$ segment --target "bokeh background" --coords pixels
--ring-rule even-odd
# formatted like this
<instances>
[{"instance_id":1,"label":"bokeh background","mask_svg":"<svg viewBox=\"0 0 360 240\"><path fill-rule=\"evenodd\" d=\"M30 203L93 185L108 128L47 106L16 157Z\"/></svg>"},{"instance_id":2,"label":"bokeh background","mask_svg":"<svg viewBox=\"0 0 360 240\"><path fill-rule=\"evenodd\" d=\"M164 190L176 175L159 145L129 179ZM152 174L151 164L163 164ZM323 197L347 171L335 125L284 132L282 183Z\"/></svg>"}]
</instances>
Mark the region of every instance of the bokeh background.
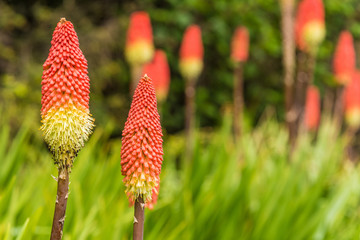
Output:
<instances>
[{"instance_id":1,"label":"bokeh background","mask_svg":"<svg viewBox=\"0 0 360 240\"><path fill-rule=\"evenodd\" d=\"M72 173L67 214L64 231L64 239L131 239L132 211L125 196L120 167L121 134L131 102L130 87L130 67L124 58L124 47L130 13L144 9L151 17L155 47L166 51L171 71L171 83L168 99L163 105L161 122L164 130L164 166L158 206L152 211L148 211L144 235L148 239L360 239L360 201L359 170L356 165L342 162L346 138L331 139L332 128L324 119L317 142L305 137L300 142L292 164L288 163L287 135L284 122L284 100L280 16L279 2L274 0L222 0L212 1L200 0L84 1L80 0L40 1L0 0L0 239L49 239L57 183L49 177L57 172L39 132L42 65L47 57L53 30L61 16L72 22L78 35L81 48L87 60L91 85L90 110L95 118L96 129L88 144L80 153ZM194 158L192 164L184 164L184 82L178 69L178 53L184 30L193 22L201 27L205 54L203 72L197 83L196 104L197 128ZM333 54L339 33L346 28L354 35L356 52L360 55L360 2L356 0L325 0L326 26L326 37L319 50L316 64L314 81L322 93L335 85L331 66ZM232 141L229 107L232 103L233 65L229 57L231 36L238 25L247 26L250 34L250 57L244 68L244 89L246 129L239 144L235 146Z\"/></svg>"},{"instance_id":2,"label":"bokeh background","mask_svg":"<svg viewBox=\"0 0 360 240\"><path fill-rule=\"evenodd\" d=\"M179 74L178 63L178 53L183 33L188 25L195 23L201 26L205 51L204 64L205 68L198 82L196 99L198 124L202 127L218 126L222 120L219 111L223 106L232 102L233 70L232 62L229 58L231 36L238 25L248 26L250 34L250 58L244 70L246 113L252 124L256 123L266 107L273 106L279 119L283 119L284 105L281 51L280 10L278 1L272 0L238 1L219 0L211 3L199 0L179 1L174 0L164 1L82 1L67 0L63 1L0 1L0 69L1 103L15 114L26 112L36 119L40 109L42 65L47 57L50 47L51 35L60 18L64 17L73 22L79 38L81 48L88 62L91 82L91 110L98 126L110 121L117 126L116 132L120 133L126 118L131 99L129 92L130 78L130 68L124 57L124 49L129 17L132 12L138 10L146 10L151 18L153 29L155 47L166 51L171 70L171 83L169 96L163 110L163 125L169 133L175 133L184 129L184 81ZM326 38L319 51L315 74L315 84L322 88L333 83L331 63L332 57L339 33L345 29L350 30L356 40L360 39L360 3L355 0L333 0L325 1L326 21ZM360 45L357 41L355 46L359 52Z\"/></svg>"}]
</instances>

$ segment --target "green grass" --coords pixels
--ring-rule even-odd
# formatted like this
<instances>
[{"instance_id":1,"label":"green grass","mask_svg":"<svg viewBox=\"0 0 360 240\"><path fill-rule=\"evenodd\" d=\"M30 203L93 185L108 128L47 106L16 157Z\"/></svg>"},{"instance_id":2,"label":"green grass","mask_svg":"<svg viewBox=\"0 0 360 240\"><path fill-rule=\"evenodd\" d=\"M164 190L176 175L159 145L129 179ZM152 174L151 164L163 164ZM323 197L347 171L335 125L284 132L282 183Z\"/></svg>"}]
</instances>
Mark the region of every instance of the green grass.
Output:
<instances>
[{"instance_id":1,"label":"green grass","mask_svg":"<svg viewBox=\"0 0 360 240\"><path fill-rule=\"evenodd\" d=\"M334 139L331 125L324 123L316 142L311 141L309 136L304 136L300 141L291 163L288 160L287 134L283 127L270 119L251 131L246 131L237 145L233 143L230 131L230 122L226 120L220 129L196 132L194 159L187 161L183 158L184 141L182 135L166 136L164 144L164 158L159 199L154 211L146 210L145 231L145 239L274 239L279 240L284 239L359 239L360 213L359 203L360 195L359 168L345 161L343 151L345 143L343 138ZM52 176L57 176L57 172L50 156L38 133L34 134L25 122L16 133L12 132L9 124L5 122L0 127L0 239L49 239L56 194L56 183ZM64 230L64 239L130 239L132 235L133 209L129 207L124 190L121 173L120 158L121 140L108 137L113 129L109 126L104 129L98 126L91 138L76 160L70 179L70 192Z\"/></svg>"}]
</instances>

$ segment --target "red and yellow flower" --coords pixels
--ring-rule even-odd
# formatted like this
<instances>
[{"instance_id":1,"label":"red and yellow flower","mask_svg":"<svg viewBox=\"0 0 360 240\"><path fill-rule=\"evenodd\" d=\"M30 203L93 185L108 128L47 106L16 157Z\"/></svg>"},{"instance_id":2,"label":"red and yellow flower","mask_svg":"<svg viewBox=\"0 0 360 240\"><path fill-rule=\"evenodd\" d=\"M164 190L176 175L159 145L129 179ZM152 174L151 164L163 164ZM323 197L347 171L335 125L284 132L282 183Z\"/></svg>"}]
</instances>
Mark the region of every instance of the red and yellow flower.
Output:
<instances>
[{"instance_id":1,"label":"red and yellow flower","mask_svg":"<svg viewBox=\"0 0 360 240\"><path fill-rule=\"evenodd\" d=\"M158 112L155 91L151 78L145 75L139 82L134 94L133 99L126 123L122 135L121 161L123 180L126 187L126 193L130 199L130 202L134 202L137 198L141 197L145 203L151 201L153 192L159 184L160 180L161 165L163 160L162 135L162 131L160 123L160 117Z\"/></svg>"},{"instance_id":2,"label":"red and yellow flower","mask_svg":"<svg viewBox=\"0 0 360 240\"><path fill-rule=\"evenodd\" d=\"M231 47L231 59L235 62L246 62L248 58L249 50L249 35L248 31L246 27L238 27L235 31L235 32L232 38Z\"/></svg>"},{"instance_id":3,"label":"red and yellow flower","mask_svg":"<svg viewBox=\"0 0 360 240\"><path fill-rule=\"evenodd\" d=\"M180 71L183 76L187 79L192 80L197 78L200 74L203 68L203 58L204 52L201 35L201 28L197 25L190 25L186 30L182 42L180 49Z\"/></svg>"},{"instance_id":4,"label":"red and yellow flower","mask_svg":"<svg viewBox=\"0 0 360 240\"><path fill-rule=\"evenodd\" d=\"M297 12L295 26L296 42L300 50L313 54L317 51L318 47L325 37L326 30L325 29L325 14L323 5L322 0L303 0L299 3Z\"/></svg>"},{"instance_id":5,"label":"red and yellow flower","mask_svg":"<svg viewBox=\"0 0 360 240\"><path fill-rule=\"evenodd\" d=\"M151 23L149 16L146 12L140 11L132 13L130 18L130 22L127 34L125 50L125 55L128 62L132 65L141 65L150 61L153 57L154 52L153 37Z\"/></svg>"},{"instance_id":6,"label":"red and yellow flower","mask_svg":"<svg viewBox=\"0 0 360 240\"><path fill-rule=\"evenodd\" d=\"M307 91L305 107L305 125L306 129L314 131L318 128L320 120L320 112L321 114L320 105L320 97L319 90L314 85L308 87Z\"/></svg>"},{"instance_id":7,"label":"red and yellow flower","mask_svg":"<svg viewBox=\"0 0 360 240\"><path fill-rule=\"evenodd\" d=\"M351 81L352 75L355 70L356 62L356 57L353 40L351 33L347 31L343 31L340 35L336 48L334 56L333 64L333 68L335 76L337 83L341 85L345 85Z\"/></svg>"},{"instance_id":8,"label":"red and yellow flower","mask_svg":"<svg viewBox=\"0 0 360 240\"><path fill-rule=\"evenodd\" d=\"M344 94L345 114L345 119L347 123L350 127L356 128L360 127L360 72L358 71L354 71L352 75L352 78L348 85L345 88Z\"/></svg>"},{"instance_id":9,"label":"red and yellow flower","mask_svg":"<svg viewBox=\"0 0 360 240\"><path fill-rule=\"evenodd\" d=\"M55 163L62 168L67 167L71 167L74 159L80 149L84 146L84 142L88 140L94 126L94 120L89 112L89 78L87 74L87 62L79 46L78 38L72 23L62 18L56 27L52 37L51 46L48 57L43 65L42 88L42 97L41 101L42 107L41 111L42 125L40 129L43 131L44 139L53 155Z\"/></svg>"},{"instance_id":10,"label":"red and yellow flower","mask_svg":"<svg viewBox=\"0 0 360 240\"><path fill-rule=\"evenodd\" d=\"M161 50L157 50L154 56L153 61L145 65L143 70L143 74L147 74L149 77L153 79L153 82L158 102L164 102L167 97L169 89L170 81L170 71L165 52Z\"/></svg>"}]
</instances>

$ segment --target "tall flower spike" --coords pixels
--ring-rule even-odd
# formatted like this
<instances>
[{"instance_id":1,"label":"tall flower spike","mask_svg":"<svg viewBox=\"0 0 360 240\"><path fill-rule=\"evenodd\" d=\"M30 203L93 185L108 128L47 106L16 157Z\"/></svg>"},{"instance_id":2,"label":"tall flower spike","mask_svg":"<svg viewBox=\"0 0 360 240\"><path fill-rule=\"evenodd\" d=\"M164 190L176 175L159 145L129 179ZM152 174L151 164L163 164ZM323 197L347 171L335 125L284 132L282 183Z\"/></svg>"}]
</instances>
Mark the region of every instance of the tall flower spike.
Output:
<instances>
[{"instance_id":1,"label":"tall flower spike","mask_svg":"<svg viewBox=\"0 0 360 240\"><path fill-rule=\"evenodd\" d=\"M305 125L306 129L313 131L317 129L319 125L320 119L320 95L318 90L317 87L313 86L309 86L307 90L305 110Z\"/></svg>"},{"instance_id":2,"label":"tall flower spike","mask_svg":"<svg viewBox=\"0 0 360 240\"><path fill-rule=\"evenodd\" d=\"M322 0L303 0L299 3L297 12L295 26L296 42L300 50L313 54L317 51L318 47L323 40L325 36L325 17L324 8Z\"/></svg>"},{"instance_id":3,"label":"tall flower spike","mask_svg":"<svg viewBox=\"0 0 360 240\"><path fill-rule=\"evenodd\" d=\"M204 53L201 35L201 30L199 26L195 25L190 25L186 30L182 42L180 49L180 71L183 76L187 79L196 79L200 74L203 68L203 57Z\"/></svg>"},{"instance_id":4,"label":"tall flower spike","mask_svg":"<svg viewBox=\"0 0 360 240\"><path fill-rule=\"evenodd\" d=\"M160 181L159 177L161 169L161 165L163 160L162 135L162 131L160 123L160 117L158 112L155 91L151 78L145 75L139 82L134 94L133 99L126 123L122 135L121 164L124 177L123 181L126 187L126 192L131 201L135 201L139 196L143 199L145 203L151 200L153 189L157 187Z\"/></svg>"},{"instance_id":5,"label":"tall flower spike","mask_svg":"<svg viewBox=\"0 0 360 240\"><path fill-rule=\"evenodd\" d=\"M163 102L167 97L169 89L170 79L170 70L168 65L167 58L165 52L161 50L157 50L154 56L153 61L145 65L143 71L143 75L146 74L151 78L153 79L153 82L158 102Z\"/></svg>"},{"instance_id":6,"label":"tall flower spike","mask_svg":"<svg viewBox=\"0 0 360 240\"><path fill-rule=\"evenodd\" d=\"M42 88L42 97L41 101L42 107L41 111L42 125L40 129L43 131L44 139L53 155L54 161L61 168L70 168L77 153L84 145L92 131L94 120L89 112L89 99L90 87L89 78L87 74L87 62L82 52L79 47L79 42L72 23L62 18L55 28L52 39L48 57L43 65Z\"/></svg>"},{"instance_id":7,"label":"tall flower spike","mask_svg":"<svg viewBox=\"0 0 360 240\"><path fill-rule=\"evenodd\" d=\"M352 75L355 69L356 61L355 51L354 47L353 38L350 32L344 30L340 35L336 48L334 56L333 64L333 68L335 76L337 83L341 85L345 85L351 81Z\"/></svg>"},{"instance_id":8,"label":"tall flower spike","mask_svg":"<svg viewBox=\"0 0 360 240\"><path fill-rule=\"evenodd\" d=\"M150 19L147 13L142 11L138 11L131 14L129 27L127 33L126 43L125 50L125 55L128 62L132 65L136 65L143 64L148 62L152 59L154 52L153 40L152 29Z\"/></svg>"},{"instance_id":9,"label":"tall flower spike","mask_svg":"<svg viewBox=\"0 0 360 240\"><path fill-rule=\"evenodd\" d=\"M344 94L345 114L346 121L348 125L354 128L356 128L360 127L360 72L358 71L354 71L352 75L352 78L348 85L345 88Z\"/></svg>"},{"instance_id":10,"label":"tall flower spike","mask_svg":"<svg viewBox=\"0 0 360 240\"><path fill-rule=\"evenodd\" d=\"M238 27L235 31L235 32L232 38L231 47L231 59L235 62L243 62L247 61L249 52L249 35L248 31L246 27Z\"/></svg>"}]
</instances>

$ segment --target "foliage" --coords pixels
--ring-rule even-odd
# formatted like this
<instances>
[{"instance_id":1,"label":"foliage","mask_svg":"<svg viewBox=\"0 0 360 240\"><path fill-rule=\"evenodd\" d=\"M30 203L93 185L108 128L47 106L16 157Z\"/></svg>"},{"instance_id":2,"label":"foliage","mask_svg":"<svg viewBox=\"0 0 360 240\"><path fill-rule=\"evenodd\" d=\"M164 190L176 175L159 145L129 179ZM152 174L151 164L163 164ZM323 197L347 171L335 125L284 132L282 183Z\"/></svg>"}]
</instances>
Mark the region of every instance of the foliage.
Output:
<instances>
[{"instance_id":1,"label":"foliage","mask_svg":"<svg viewBox=\"0 0 360 240\"><path fill-rule=\"evenodd\" d=\"M288 162L287 136L285 129L270 118L252 132L246 132L238 145L232 144L232 137L230 133L230 121L226 119L220 130L198 132L197 137L194 158L187 163L183 157L182 151L184 143L183 135L166 136L164 162L159 200L153 211L146 210L145 237L149 239L357 239L360 220L359 196L360 197L359 168L348 162L342 160L344 139L329 141L333 135L332 126L324 123L316 142L310 143L309 136L305 136L300 143L298 151L294 153L293 162ZM64 230L64 239L129 239L132 233L133 209L129 208L122 181L120 162L120 152L121 144L119 138L109 138L114 126L108 125L103 128L98 126L89 142L76 159L71 177L70 192ZM9 123L3 122L0 126L0 157L2 161L0 172L0 239L49 239L52 217L56 193L56 183L50 175L56 176L56 172L45 146L31 134L27 123L23 124L12 141Z\"/></svg>"}]
</instances>

